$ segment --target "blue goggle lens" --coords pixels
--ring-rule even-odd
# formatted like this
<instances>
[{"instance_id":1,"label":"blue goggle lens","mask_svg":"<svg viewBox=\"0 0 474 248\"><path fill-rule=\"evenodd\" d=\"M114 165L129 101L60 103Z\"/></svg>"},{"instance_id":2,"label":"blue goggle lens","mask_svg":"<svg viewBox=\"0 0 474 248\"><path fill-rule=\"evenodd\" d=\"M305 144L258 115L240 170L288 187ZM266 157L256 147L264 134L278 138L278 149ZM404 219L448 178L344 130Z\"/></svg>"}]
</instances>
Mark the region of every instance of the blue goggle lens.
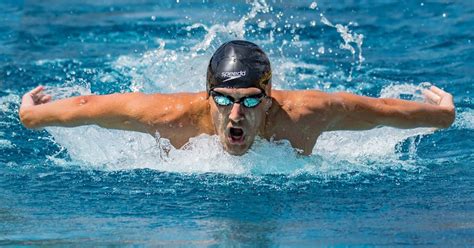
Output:
<instances>
[{"instance_id":1,"label":"blue goggle lens","mask_svg":"<svg viewBox=\"0 0 474 248\"><path fill-rule=\"evenodd\" d=\"M232 97L220 94L221 93L213 92L212 90L211 94L216 104L220 106L229 106L233 104L234 103L242 103L243 106L247 108L252 108L257 106L261 102L261 98L265 95L263 93L253 96L244 97L240 99L237 101L232 98Z\"/></svg>"},{"instance_id":2,"label":"blue goggle lens","mask_svg":"<svg viewBox=\"0 0 474 248\"><path fill-rule=\"evenodd\" d=\"M246 97L246 98L242 100L242 103L245 107L250 108L256 107L261 101L261 98L251 97Z\"/></svg>"},{"instance_id":3,"label":"blue goggle lens","mask_svg":"<svg viewBox=\"0 0 474 248\"><path fill-rule=\"evenodd\" d=\"M217 95L213 97L213 98L217 105L224 106L228 106L234 103L227 97L221 95Z\"/></svg>"}]
</instances>

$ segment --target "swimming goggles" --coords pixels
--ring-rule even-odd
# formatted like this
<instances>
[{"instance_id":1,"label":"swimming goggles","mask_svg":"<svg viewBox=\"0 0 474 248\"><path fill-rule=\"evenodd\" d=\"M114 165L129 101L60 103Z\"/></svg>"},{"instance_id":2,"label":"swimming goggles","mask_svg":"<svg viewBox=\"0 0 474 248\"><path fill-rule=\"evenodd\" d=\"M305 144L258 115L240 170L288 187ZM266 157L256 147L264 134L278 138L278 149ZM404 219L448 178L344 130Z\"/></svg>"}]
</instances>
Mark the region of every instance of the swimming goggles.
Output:
<instances>
[{"instance_id":1,"label":"swimming goggles","mask_svg":"<svg viewBox=\"0 0 474 248\"><path fill-rule=\"evenodd\" d=\"M215 103L220 106L229 106L234 104L235 103L241 103L244 107L249 108L253 108L260 104L261 102L262 97L264 97L267 95L263 92L258 94L243 97L237 100L230 96L219 93L214 91L210 91L210 95L212 96Z\"/></svg>"}]
</instances>

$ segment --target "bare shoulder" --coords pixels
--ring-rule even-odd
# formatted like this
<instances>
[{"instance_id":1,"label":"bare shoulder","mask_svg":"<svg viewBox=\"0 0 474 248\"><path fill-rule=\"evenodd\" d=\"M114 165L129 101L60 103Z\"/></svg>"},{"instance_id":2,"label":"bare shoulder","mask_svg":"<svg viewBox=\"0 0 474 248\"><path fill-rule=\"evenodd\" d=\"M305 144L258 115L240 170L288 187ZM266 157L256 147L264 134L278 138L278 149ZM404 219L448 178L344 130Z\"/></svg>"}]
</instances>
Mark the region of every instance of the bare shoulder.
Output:
<instances>
[{"instance_id":1,"label":"bare shoulder","mask_svg":"<svg viewBox=\"0 0 474 248\"><path fill-rule=\"evenodd\" d=\"M208 101L204 91L199 93L185 93L163 94L143 94L139 95L134 99L134 103L130 104L130 110L135 116L134 118L138 120L147 127L148 132L153 134L159 131L161 136L170 139L173 145L179 147L188 142L189 138L203 133L212 134L214 129L213 129L210 117Z\"/></svg>"},{"instance_id":2,"label":"bare shoulder","mask_svg":"<svg viewBox=\"0 0 474 248\"><path fill-rule=\"evenodd\" d=\"M289 140L293 147L298 148L303 150L305 154L310 154L320 134L327 129L333 119L331 109L335 99L332 94L314 90L286 91L273 90L272 93L273 104L268 114L266 129L266 137L278 140L283 139Z\"/></svg>"},{"instance_id":3,"label":"bare shoulder","mask_svg":"<svg viewBox=\"0 0 474 248\"><path fill-rule=\"evenodd\" d=\"M321 113L329 110L340 101L337 95L316 90L283 91L276 91L272 91L272 96L281 108L287 113L296 117L302 117L309 114L314 114L315 111Z\"/></svg>"}]
</instances>

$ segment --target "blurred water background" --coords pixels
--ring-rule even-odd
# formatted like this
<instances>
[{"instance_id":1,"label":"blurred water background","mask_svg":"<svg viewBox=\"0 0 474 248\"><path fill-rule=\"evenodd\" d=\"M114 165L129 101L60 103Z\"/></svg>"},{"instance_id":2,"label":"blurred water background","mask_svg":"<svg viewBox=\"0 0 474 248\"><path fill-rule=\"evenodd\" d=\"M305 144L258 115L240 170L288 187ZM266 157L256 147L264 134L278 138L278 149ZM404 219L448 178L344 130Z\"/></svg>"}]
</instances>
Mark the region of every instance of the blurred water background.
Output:
<instances>
[{"instance_id":1,"label":"blurred water background","mask_svg":"<svg viewBox=\"0 0 474 248\"><path fill-rule=\"evenodd\" d=\"M474 242L474 154L473 50L474 5L472 1L239 1L108 1L21 1L1 0L0 5L0 208L0 245L94 245L239 246L390 245L472 246ZM362 132L330 132L322 136L309 157L299 155L287 143L258 140L249 153L241 157L230 156L223 151L216 137L203 135L192 139L185 149L173 149L166 140L139 133L103 129L93 126L39 130L27 130L19 123L18 110L22 94L42 83L56 99L73 95L139 91L148 93L159 92L201 91L205 89L205 71L211 55L220 44L231 39L246 39L261 45L272 61L274 89L315 89L329 92L344 91L376 97L392 97L422 101L420 90L428 81L455 95L457 118L452 128L437 131L427 128L404 130L384 127Z\"/></svg>"}]
</instances>

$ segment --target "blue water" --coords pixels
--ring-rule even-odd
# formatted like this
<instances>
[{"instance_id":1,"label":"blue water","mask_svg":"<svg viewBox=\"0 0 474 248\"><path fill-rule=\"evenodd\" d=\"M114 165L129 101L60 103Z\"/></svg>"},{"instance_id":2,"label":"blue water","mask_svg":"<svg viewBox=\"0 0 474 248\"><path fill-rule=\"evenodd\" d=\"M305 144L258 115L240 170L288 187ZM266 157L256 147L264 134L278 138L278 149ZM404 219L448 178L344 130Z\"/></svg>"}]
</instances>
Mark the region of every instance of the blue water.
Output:
<instances>
[{"instance_id":1,"label":"blue water","mask_svg":"<svg viewBox=\"0 0 474 248\"><path fill-rule=\"evenodd\" d=\"M54 1L5 1L0 1L0 219L0 245L25 245L64 246L68 245L229 246L401 245L474 246L474 92L472 72L474 68L474 5L472 1L337 1L269 1L220 3L212 1ZM39 84L46 85L55 98L80 94L140 91L149 92L203 91L207 63L212 53L223 41L243 38L259 43L270 56L274 72L274 89L316 89L332 92L341 90L376 97L396 97L420 101L420 83L428 81L454 94L457 116L454 125L448 129L435 131L428 128L409 130L382 128L361 132L335 132L323 134L310 157L299 156L287 143L258 140L249 153L241 157L234 157L223 152L216 137L196 136L185 149L175 150L165 140L137 133L103 129L93 126L73 128L49 128L35 131L25 129L18 121L18 107L23 93Z\"/></svg>"}]
</instances>

